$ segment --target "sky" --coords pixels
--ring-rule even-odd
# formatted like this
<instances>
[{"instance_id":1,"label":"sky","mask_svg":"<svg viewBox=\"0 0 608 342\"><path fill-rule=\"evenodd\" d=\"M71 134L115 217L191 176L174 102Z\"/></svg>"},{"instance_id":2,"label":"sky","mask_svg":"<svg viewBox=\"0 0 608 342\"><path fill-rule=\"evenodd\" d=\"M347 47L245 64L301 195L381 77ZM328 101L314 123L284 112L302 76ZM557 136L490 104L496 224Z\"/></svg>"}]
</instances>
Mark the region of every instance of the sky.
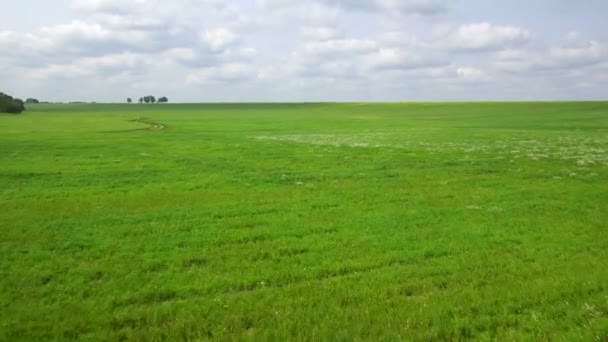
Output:
<instances>
[{"instance_id":1,"label":"sky","mask_svg":"<svg viewBox=\"0 0 608 342\"><path fill-rule=\"evenodd\" d=\"M478 101L501 100L599 100L608 98L608 0L240 0L229 1L217 0L0 0L3 16L0 27L0 91L22 98L32 97L44 101L76 101L125 102L127 97L135 99L146 95L167 96L171 102L297 102L320 101Z\"/></svg>"}]
</instances>

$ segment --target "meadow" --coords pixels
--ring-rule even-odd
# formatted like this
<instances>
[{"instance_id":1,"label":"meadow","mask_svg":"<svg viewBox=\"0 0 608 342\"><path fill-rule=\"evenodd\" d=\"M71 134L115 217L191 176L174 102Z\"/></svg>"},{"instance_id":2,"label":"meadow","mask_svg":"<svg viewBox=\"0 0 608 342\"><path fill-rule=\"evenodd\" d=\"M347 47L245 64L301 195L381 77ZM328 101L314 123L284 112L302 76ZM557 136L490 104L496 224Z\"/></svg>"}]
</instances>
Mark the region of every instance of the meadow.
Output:
<instances>
[{"instance_id":1,"label":"meadow","mask_svg":"<svg viewBox=\"0 0 608 342\"><path fill-rule=\"evenodd\" d=\"M335 340L564 340L605 341L608 337L608 102L565 103L267 104L184 104L146 105L108 104L32 105L21 115L0 115L0 341L58 340Z\"/></svg>"}]
</instances>

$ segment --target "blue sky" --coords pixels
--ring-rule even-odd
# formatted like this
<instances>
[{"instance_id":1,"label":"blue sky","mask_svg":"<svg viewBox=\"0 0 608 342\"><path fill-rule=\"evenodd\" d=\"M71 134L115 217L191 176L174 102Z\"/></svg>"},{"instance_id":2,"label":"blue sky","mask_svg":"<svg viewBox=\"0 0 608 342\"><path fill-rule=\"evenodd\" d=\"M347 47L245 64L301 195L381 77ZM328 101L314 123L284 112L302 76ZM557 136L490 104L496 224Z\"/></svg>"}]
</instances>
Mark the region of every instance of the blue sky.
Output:
<instances>
[{"instance_id":1,"label":"blue sky","mask_svg":"<svg viewBox=\"0 0 608 342\"><path fill-rule=\"evenodd\" d=\"M35 97L42 100L118 102L148 94L168 96L173 102L240 101L398 101L489 100L567 100L608 98L608 2L603 0L509 0L249 0L233 1L209 0L59 0L22 0L3 3L3 12L17 15L4 17L0 25L0 74L3 91L21 97Z\"/></svg>"}]
</instances>

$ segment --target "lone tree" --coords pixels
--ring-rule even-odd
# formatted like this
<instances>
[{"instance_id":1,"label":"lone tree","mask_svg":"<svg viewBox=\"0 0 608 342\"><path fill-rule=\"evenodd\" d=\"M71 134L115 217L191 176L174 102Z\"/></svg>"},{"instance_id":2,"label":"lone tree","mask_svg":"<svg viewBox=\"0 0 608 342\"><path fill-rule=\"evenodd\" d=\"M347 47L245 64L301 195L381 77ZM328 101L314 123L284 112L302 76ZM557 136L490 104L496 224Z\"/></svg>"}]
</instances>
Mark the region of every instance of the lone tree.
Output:
<instances>
[{"instance_id":1,"label":"lone tree","mask_svg":"<svg viewBox=\"0 0 608 342\"><path fill-rule=\"evenodd\" d=\"M128 98L127 99L127 103L132 103L132 99L130 97Z\"/></svg>"},{"instance_id":2,"label":"lone tree","mask_svg":"<svg viewBox=\"0 0 608 342\"><path fill-rule=\"evenodd\" d=\"M138 101L140 104L144 102L144 101L143 97L140 97Z\"/></svg>"},{"instance_id":3,"label":"lone tree","mask_svg":"<svg viewBox=\"0 0 608 342\"><path fill-rule=\"evenodd\" d=\"M39 102L40 101L34 98L29 98L27 99L26 99L25 103L30 104L38 104Z\"/></svg>"},{"instance_id":4,"label":"lone tree","mask_svg":"<svg viewBox=\"0 0 608 342\"><path fill-rule=\"evenodd\" d=\"M20 99L16 99L6 94L0 92L0 112L18 114L25 110L24 102Z\"/></svg>"},{"instance_id":5,"label":"lone tree","mask_svg":"<svg viewBox=\"0 0 608 342\"><path fill-rule=\"evenodd\" d=\"M164 96L162 98L161 96L158 100L158 103L166 103L168 102L168 98Z\"/></svg>"}]
</instances>

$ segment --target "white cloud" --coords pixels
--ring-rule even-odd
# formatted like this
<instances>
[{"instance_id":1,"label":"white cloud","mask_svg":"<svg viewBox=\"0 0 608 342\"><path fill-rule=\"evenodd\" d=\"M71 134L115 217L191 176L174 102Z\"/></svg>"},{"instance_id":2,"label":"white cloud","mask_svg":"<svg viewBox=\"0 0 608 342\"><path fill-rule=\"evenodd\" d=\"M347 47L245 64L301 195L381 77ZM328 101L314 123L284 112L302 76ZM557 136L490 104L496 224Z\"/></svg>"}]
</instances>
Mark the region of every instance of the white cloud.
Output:
<instances>
[{"instance_id":1,"label":"white cloud","mask_svg":"<svg viewBox=\"0 0 608 342\"><path fill-rule=\"evenodd\" d=\"M442 12L446 11L448 9L449 1L445 0L378 0L379 5L383 8L387 10L394 10L410 14L412 13L426 15L433 15Z\"/></svg>"},{"instance_id":2,"label":"white cloud","mask_svg":"<svg viewBox=\"0 0 608 342\"><path fill-rule=\"evenodd\" d=\"M349 39L335 39L320 41L312 41L304 43L301 48L301 51L309 55L322 56L333 56L341 54L366 53L373 51L378 47L375 41L356 39L351 38Z\"/></svg>"},{"instance_id":3,"label":"white cloud","mask_svg":"<svg viewBox=\"0 0 608 342\"><path fill-rule=\"evenodd\" d=\"M317 26L313 27L304 27L300 29L300 34L304 39L309 40L327 40L337 38L339 34L337 29L333 27L321 26Z\"/></svg>"},{"instance_id":4,"label":"white cloud","mask_svg":"<svg viewBox=\"0 0 608 342\"><path fill-rule=\"evenodd\" d=\"M502 51L496 57L494 63L495 67L501 71L521 73L532 72L546 72L556 70L567 70L574 73L578 69L603 63L607 60L607 55L605 47L598 42L584 39L577 34L569 33L560 44L538 51L528 51L519 49Z\"/></svg>"},{"instance_id":5,"label":"white cloud","mask_svg":"<svg viewBox=\"0 0 608 342\"><path fill-rule=\"evenodd\" d=\"M201 33L201 39L205 42L210 46L212 50L217 51L223 50L227 47L232 45L238 40L238 36L230 30L226 28L216 28L214 29L208 29Z\"/></svg>"},{"instance_id":6,"label":"white cloud","mask_svg":"<svg viewBox=\"0 0 608 342\"><path fill-rule=\"evenodd\" d=\"M251 66L243 63L230 63L196 70L189 73L186 79L186 83L191 84L200 84L212 82L233 82L242 81L254 77L256 73Z\"/></svg>"},{"instance_id":7,"label":"white cloud","mask_svg":"<svg viewBox=\"0 0 608 342\"><path fill-rule=\"evenodd\" d=\"M294 5L298 3L298 1L296 0L256 0L256 4L260 7L264 8L265 9L276 9Z\"/></svg>"},{"instance_id":8,"label":"white cloud","mask_svg":"<svg viewBox=\"0 0 608 342\"><path fill-rule=\"evenodd\" d=\"M58 25L54 26L44 27L41 30L41 35L47 37L55 42L59 42L61 43L72 40L79 41L100 41L114 38L111 31L97 23L89 23L82 21L72 21L71 23ZM120 39L122 37L116 37Z\"/></svg>"},{"instance_id":9,"label":"white cloud","mask_svg":"<svg viewBox=\"0 0 608 342\"><path fill-rule=\"evenodd\" d=\"M449 33L438 42L439 47L458 50L497 50L519 45L527 41L530 36L530 32L520 27L512 26L498 26L485 22L459 26L455 31Z\"/></svg>"},{"instance_id":10,"label":"white cloud","mask_svg":"<svg viewBox=\"0 0 608 342\"><path fill-rule=\"evenodd\" d=\"M330 7L336 7L346 11L378 11L391 12L403 14L433 15L447 11L452 0L339 0L312 0L308 3L318 3ZM296 0L257 0L256 2L261 8L268 9L280 9L288 7L297 6L303 2Z\"/></svg>"},{"instance_id":11,"label":"white cloud","mask_svg":"<svg viewBox=\"0 0 608 342\"><path fill-rule=\"evenodd\" d=\"M399 99L405 93L415 93L419 86L447 98L455 88L463 95L479 96L480 92L471 92L471 84L480 89L494 87L485 94L529 94L542 93L538 84L550 84L553 89L569 89L578 84L586 95L608 86L607 38L598 33L607 25L588 10L577 19L575 12L552 23L537 22L476 0L471 3L452 0L257 0L253 2L214 0L74 0L71 9L58 3L41 2L40 7L46 19L37 26L35 15L10 26L0 32L0 70L10 90L23 97L35 87L61 99L73 96L101 96L98 100L122 98L125 91L152 93L167 87L189 100L197 100L201 94L212 94L216 99L264 96L268 99L312 99L318 95L328 99L347 95L361 96L360 100L373 99ZM564 26L584 33L571 32L557 42L548 32L559 32ZM522 11L531 10L530 16L545 21L549 14L534 11L535 6L522 4ZM21 2L7 2L8 12L21 13L15 9L24 6ZM69 15L55 18L44 6ZM488 9L495 7L497 12L488 16ZM519 91L536 84L530 92ZM481 22L469 23L472 17ZM512 91L496 91L503 87Z\"/></svg>"},{"instance_id":12,"label":"white cloud","mask_svg":"<svg viewBox=\"0 0 608 342\"><path fill-rule=\"evenodd\" d=\"M85 12L94 12L92 13L100 12L123 13L127 13L134 9L136 6L140 6L144 5L145 1L143 0L74 0L72 7L77 10Z\"/></svg>"},{"instance_id":13,"label":"white cloud","mask_svg":"<svg viewBox=\"0 0 608 342\"><path fill-rule=\"evenodd\" d=\"M192 48L188 47L178 47L176 48L172 48L167 50L163 52L162 56L168 59L168 60L173 61L185 63L191 63L196 61L201 58L199 54Z\"/></svg>"},{"instance_id":14,"label":"white cloud","mask_svg":"<svg viewBox=\"0 0 608 342\"><path fill-rule=\"evenodd\" d=\"M331 0L319 0L328 5L338 6L343 9L348 10L362 10L366 11L373 10L391 12L395 12L405 14L434 15L443 12L447 10L450 2L449 0L343 0L339 1Z\"/></svg>"},{"instance_id":15,"label":"white cloud","mask_svg":"<svg viewBox=\"0 0 608 342\"><path fill-rule=\"evenodd\" d=\"M471 67L459 67L461 68L457 68L456 72L459 78L460 78L466 81L481 81L486 80L489 78L488 77L485 73L485 72L479 69Z\"/></svg>"},{"instance_id":16,"label":"white cloud","mask_svg":"<svg viewBox=\"0 0 608 342\"><path fill-rule=\"evenodd\" d=\"M575 45L554 47L549 50L549 57L559 63L569 66L580 66L602 62L605 57L605 49L597 41L586 41L581 44L579 43Z\"/></svg>"},{"instance_id":17,"label":"white cloud","mask_svg":"<svg viewBox=\"0 0 608 342\"><path fill-rule=\"evenodd\" d=\"M99 57L87 57L78 59L68 64L53 64L37 69L31 69L28 76L35 79L60 78L69 78L90 75L108 75L115 71L131 70L137 67L142 67L145 62L142 57L132 53L120 53L122 54L107 55Z\"/></svg>"},{"instance_id":18,"label":"white cloud","mask_svg":"<svg viewBox=\"0 0 608 342\"><path fill-rule=\"evenodd\" d=\"M414 69L435 67L440 66L448 64L447 63L430 56L425 56L395 48L383 48L368 57L367 63L371 69L378 70Z\"/></svg>"}]
</instances>

